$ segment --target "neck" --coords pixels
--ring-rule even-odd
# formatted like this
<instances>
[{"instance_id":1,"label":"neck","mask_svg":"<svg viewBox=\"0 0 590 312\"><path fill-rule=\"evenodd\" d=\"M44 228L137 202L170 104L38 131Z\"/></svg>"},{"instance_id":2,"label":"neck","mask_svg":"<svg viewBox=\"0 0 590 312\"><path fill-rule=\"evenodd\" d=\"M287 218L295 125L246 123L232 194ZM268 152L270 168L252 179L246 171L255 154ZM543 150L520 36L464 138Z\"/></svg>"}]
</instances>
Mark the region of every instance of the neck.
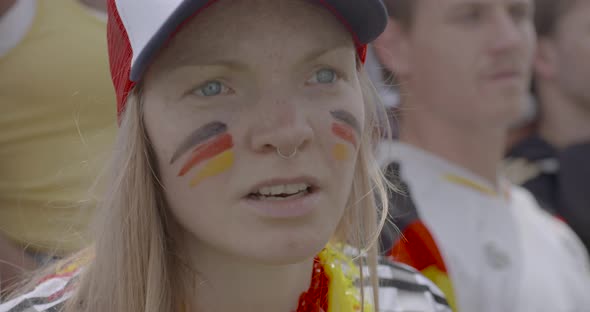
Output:
<instances>
[{"instance_id":1,"label":"neck","mask_svg":"<svg viewBox=\"0 0 590 312\"><path fill-rule=\"evenodd\" d=\"M190 261L189 266L193 268L197 275L193 290L187 294L188 298L189 311L225 312L230 311L250 311L271 312L282 311L286 312L295 311L300 295L309 288L313 264L313 258L293 264L264 264L256 260L240 258L201 244L185 245Z\"/></svg>"},{"instance_id":2,"label":"neck","mask_svg":"<svg viewBox=\"0 0 590 312\"><path fill-rule=\"evenodd\" d=\"M539 135L556 148L561 149L579 143L590 141L590 109L583 109L590 106L589 104L578 103L570 97L566 96L563 92L553 85L548 83L539 83L539 95L541 106L541 118L539 124Z\"/></svg>"},{"instance_id":3,"label":"neck","mask_svg":"<svg viewBox=\"0 0 590 312\"><path fill-rule=\"evenodd\" d=\"M506 133L501 128L493 129L475 128L471 125L467 125L451 120L447 120L434 113L421 109L411 109L402 112L400 124L400 140L426 151L464 168L489 181L492 185L497 186L497 169L503 155Z\"/></svg>"}]
</instances>

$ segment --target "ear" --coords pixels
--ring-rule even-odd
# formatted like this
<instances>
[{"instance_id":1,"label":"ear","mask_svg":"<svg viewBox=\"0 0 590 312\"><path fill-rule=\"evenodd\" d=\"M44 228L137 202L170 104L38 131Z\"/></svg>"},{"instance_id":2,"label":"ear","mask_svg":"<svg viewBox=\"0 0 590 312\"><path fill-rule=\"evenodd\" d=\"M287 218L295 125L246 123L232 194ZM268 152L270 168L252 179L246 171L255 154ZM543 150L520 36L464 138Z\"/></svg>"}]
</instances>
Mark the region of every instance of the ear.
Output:
<instances>
[{"instance_id":1,"label":"ear","mask_svg":"<svg viewBox=\"0 0 590 312\"><path fill-rule=\"evenodd\" d=\"M557 52L555 48L555 43L552 39L548 38L539 38L537 45L536 55L534 61L534 73L536 78L544 80L551 79L556 75L557 67L558 67L557 60Z\"/></svg>"},{"instance_id":2,"label":"ear","mask_svg":"<svg viewBox=\"0 0 590 312\"><path fill-rule=\"evenodd\" d=\"M399 76L406 76L410 71L409 35L407 30L402 27L398 22L389 19L389 21L384 32L374 41L373 45L376 55L380 62L385 68Z\"/></svg>"}]
</instances>

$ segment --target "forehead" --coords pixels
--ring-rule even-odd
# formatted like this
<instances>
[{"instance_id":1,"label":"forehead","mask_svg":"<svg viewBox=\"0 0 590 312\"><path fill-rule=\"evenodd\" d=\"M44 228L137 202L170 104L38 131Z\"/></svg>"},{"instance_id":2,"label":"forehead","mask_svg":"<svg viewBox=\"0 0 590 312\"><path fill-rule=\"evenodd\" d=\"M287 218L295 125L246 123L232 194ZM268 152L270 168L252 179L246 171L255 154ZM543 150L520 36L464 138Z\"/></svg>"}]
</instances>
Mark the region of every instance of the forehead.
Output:
<instances>
[{"instance_id":1,"label":"forehead","mask_svg":"<svg viewBox=\"0 0 590 312\"><path fill-rule=\"evenodd\" d=\"M326 9L314 1L296 0L250 0L246 1L220 0L187 22L171 41L159 58L170 61L179 62L196 57L202 60L227 56L239 58L251 57L280 57L290 54L305 53L309 50L319 50L345 46L354 49L352 37L345 27Z\"/></svg>"}]
</instances>

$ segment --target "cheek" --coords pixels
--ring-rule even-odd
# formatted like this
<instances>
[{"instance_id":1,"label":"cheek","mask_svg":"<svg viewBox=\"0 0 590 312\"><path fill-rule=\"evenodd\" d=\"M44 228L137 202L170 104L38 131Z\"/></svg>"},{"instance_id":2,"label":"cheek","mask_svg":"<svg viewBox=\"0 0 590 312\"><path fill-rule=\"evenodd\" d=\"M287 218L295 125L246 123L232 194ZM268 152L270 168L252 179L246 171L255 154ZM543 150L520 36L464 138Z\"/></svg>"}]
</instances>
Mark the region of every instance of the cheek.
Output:
<instances>
[{"instance_id":1,"label":"cheek","mask_svg":"<svg viewBox=\"0 0 590 312\"><path fill-rule=\"evenodd\" d=\"M178 174L178 177L191 176L189 184L190 187L196 187L203 181L221 174L229 170L233 166L235 159L234 153L231 149L231 145L227 144L225 147L224 142L215 142L215 145L208 146L201 150L195 150L183 166L181 170Z\"/></svg>"},{"instance_id":2,"label":"cheek","mask_svg":"<svg viewBox=\"0 0 590 312\"><path fill-rule=\"evenodd\" d=\"M199 228L206 228L206 224L201 224L199 220L216 220L220 218L224 200L214 194L222 190L228 173L233 167L235 160L234 144L232 135L227 132L216 133L205 137L199 136L198 132L194 132L181 140L175 140L176 144L160 157L159 163L166 197L173 215L184 228L192 230Z\"/></svg>"},{"instance_id":3,"label":"cheek","mask_svg":"<svg viewBox=\"0 0 590 312\"><path fill-rule=\"evenodd\" d=\"M332 149L332 158L338 161L346 161L350 160L352 151L351 150L347 145L340 143L335 143Z\"/></svg>"},{"instance_id":4,"label":"cheek","mask_svg":"<svg viewBox=\"0 0 590 312\"><path fill-rule=\"evenodd\" d=\"M429 90L429 92L425 92L420 96L427 97L431 94L431 89L434 93L451 94L456 94L450 90L455 90L459 86L463 86L467 83L472 85L474 81L472 73L477 66L476 61L469 50L452 51L446 47L432 46L417 47L419 55L414 60L412 66L412 79L416 87L423 90ZM454 73L451 80L448 73Z\"/></svg>"},{"instance_id":5,"label":"cheek","mask_svg":"<svg viewBox=\"0 0 590 312\"><path fill-rule=\"evenodd\" d=\"M235 161L233 136L228 132L228 127L224 123L215 121L204 125L199 128L195 129L178 143L173 149L174 151L169 161L162 164L167 172L169 179L182 181L190 187L197 187L203 182L226 172L230 170Z\"/></svg>"},{"instance_id":6,"label":"cheek","mask_svg":"<svg viewBox=\"0 0 590 312\"><path fill-rule=\"evenodd\" d=\"M563 45L559 52L558 58L558 78L563 87L568 88L577 85L583 86L586 90L587 83L590 79L590 62L586 61L588 55L590 55L590 43L587 43L585 48L583 43L577 42L571 42L567 45Z\"/></svg>"},{"instance_id":7,"label":"cheek","mask_svg":"<svg viewBox=\"0 0 590 312\"><path fill-rule=\"evenodd\" d=\"M587 60L590 53L590 34L585 38L571 38L571 40L565 44L562 50L562 55L560 58L563 62L563 66L565 70L571 70L575 72L582 70L582 68L588 68L590 64Z\"/></svg>"},{"instance_id":8,"label":"cheek","mask_svg":"<svg viewBox=\"0 0 590 312\"><path fill-rule=\"evenodd\" d=\"M338 122L332 122L331 133L334 137L336 142L334 144L332 148L332 156L335 160L340 161L346 161L350 160L353 153L357 147L357 140L356 135L354 131L350 126L342 124Z\"/></svg>"},{"instance_id":9,"label":"cheek","mask_svg":"<svg viewBox=\"0 0 590 312\"><path fill-rule=\"evenodd\" d=\"M352 160L356 154L362 134L363 123L361 118L364 118L364 109L360 107L362 109L352 110L348 110L345 108L341 108L330 111L330 114L332 118L328 134L331 138L331 155L332 159L341 162L346 162ZM358 107L350 107L354 109Z\"/></svg>"}]
</instances>

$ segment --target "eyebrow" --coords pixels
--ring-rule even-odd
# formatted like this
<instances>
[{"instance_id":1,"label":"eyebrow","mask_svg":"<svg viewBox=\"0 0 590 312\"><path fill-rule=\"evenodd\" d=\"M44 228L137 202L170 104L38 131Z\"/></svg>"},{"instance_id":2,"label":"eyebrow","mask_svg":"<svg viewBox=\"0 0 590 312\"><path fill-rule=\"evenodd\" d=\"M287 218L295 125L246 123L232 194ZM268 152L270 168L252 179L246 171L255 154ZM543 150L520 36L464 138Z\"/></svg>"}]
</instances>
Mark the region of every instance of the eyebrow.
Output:
<instances>
[{"instance_id":1,"label":"eyebrow","mask_svg":"<svg viewBox=\"0 0 590 312\"><path fill-rule=\"evenodd\" d=\"M174 163L178 158L195 145L200 144L209 139L227 131L227 125L221 122L216 121L207 124L197 129L190 134L182 143L174 154L170 161L170 164Z\"/></svg>"},{"instance_id":2,"label":"eyebrow","mask_svg":"<svg viewBox=\"0 0 590 312\"><path fill-rule=\"evenodd\" d=\"M350 49L350 51L355 51L353 47L346 45L342 44L339 45L327 48L317 49L311 51L307 53L306 54L302 59L301 63L307 63L316 60L332 53L345 52Z\"/></svg>"},{"instance_id":3,"label":"eyebrow","mask_svg":"<svg viewBox=\"0 0 590 312\"><path fill-rule=\"evenodd\" d=\"M172 72L176 71L185 67L218 67L242 72L247 71L250 66L245 63L241 62L230 57L224 58L214 59L210 61L202 62L190 58L187 56L179 59L172 64L167 71ZM307 63L333 53L337 53L349 49L354 52L354 47L342 44L341 44L327 48L322 48L309 51L298 61L296 66Z\"/></svg>"},{"instance_id":4,"label":"eyebrow","mask_svg":"<svg viewBox=\"0 0 590 312\"><path fill-rule=\"evenodd\" d=\"M346 124L353 128L359 135L361 134L361 130L357 119L354 115L347 111L343 110L335 110L337 111L332 111L330 112L333 118Z\"/></svg>"},{"instance_id":5,"label":"eyebrow","mask_svg":"<svg viewBox=\"0 0 590 312\"><path fill-rule=\"evenodd\" d=\"M166 70L166 72L171 73L178 71L182 72L183 69L194 68L192 69L199 68L203 69L207 68L211 69L217 67L218 70L247 71L247 65L236 61L230 60L214 60L210 62L206 63L201 63L197 61L193 60L189 60L188 58L184 58L179 60L175 62L170 66Z\"/></svg>"}]
</instances>

